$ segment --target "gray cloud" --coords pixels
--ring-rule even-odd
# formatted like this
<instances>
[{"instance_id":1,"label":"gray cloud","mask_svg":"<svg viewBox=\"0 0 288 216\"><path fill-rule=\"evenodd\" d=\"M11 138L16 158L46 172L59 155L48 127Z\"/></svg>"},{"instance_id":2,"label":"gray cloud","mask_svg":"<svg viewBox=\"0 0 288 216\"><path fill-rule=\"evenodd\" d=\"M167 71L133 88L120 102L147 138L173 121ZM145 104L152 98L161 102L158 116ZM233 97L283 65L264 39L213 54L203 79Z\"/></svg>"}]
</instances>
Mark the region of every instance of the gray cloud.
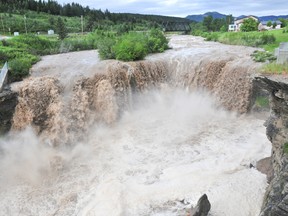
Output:
<instances>
[{"instance_id":1,"label":"gray cloud","mask_svg":"<svg viewBox=\"0 0 288 216\"><path fill-rule=\"evenodd\" d=\"M153 14L184 17L191 14L202 14L209 11L215 11L226 14L232 14L233 16L246 15L254 15L258 16L269 15L287 15L288 11L286 6L287 4L287 0L258 0L254 1L248 0L235 1L237 0L223 1L224 0L216 1L209 1L193 0L195 1L187 0L161 0L157 1L149 0L128 0L124 1L116 0L96 0L98 1L90 0L58 0L59 4L66 3L77 2L84 6L88 6L91 8L100 9L104 10L107 9L111 12L125 12L130 13Z\"/></svg>"}]
</instances>

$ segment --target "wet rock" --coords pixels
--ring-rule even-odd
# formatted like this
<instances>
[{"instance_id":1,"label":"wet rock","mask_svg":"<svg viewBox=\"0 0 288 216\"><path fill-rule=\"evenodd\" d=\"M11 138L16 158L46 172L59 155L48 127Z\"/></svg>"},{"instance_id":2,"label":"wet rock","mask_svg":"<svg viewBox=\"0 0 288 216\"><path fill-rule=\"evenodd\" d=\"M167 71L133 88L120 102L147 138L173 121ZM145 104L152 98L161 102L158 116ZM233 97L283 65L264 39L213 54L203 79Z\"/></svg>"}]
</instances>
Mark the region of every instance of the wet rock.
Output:
<instances>
[{"instance_id":1,"label":"wet rock","mask_svg":"<svg viewBox=\"0 0 288 216\"><path fill-rule=\"evenodd\" d=\"M0 93L0 134L2 134L6 133L10 130L12 123L12 119L17 103L17 93L10 90L4 90L4 91Z\"/></svg>"},{"instance_id":2,"label":"wet rock","mask_svg":"<svg viewBox=\"0 0 288 216\"><path fill-rule=\"evenodd\" d=\"M274 172L272 163L271 158L272 157L266 157L268 158L264 158L258 161L257 161L256 165L256 169L267 176L267 182L270 183L274 176Z\"/></svg>"},{"instance_id":3,"label":"wet rock","mask_svg":"<svg viewBox=\"0 0 288 216\"><path fill-rule=\"evenodd\" d=\"M285 83L272 78L262 77L257 77L256 80L262 87L270 92L270 100L271 113L269 118L265 124L266 128L266 132L267 138L271 141L272 145L272 152L270 166L267 162L262 161L261 164L259 160L258 168L259 167L269 174L266 176L271 175L271 163L273 168L274 173L274 177L271 182L266 192L263 202L261 211L260 216L288 216L288 151L287 153L288 136L288 82Z\"/></svg>"},{"instance_id":4,"label":"wet rock","mask_svg":"<svg viewBox=\"0 0 288 216\"><path fill-rule=\"evenodd\" d=\"M211 205L206 194L202 195L198 201L196 206L193 208L192 206L191 209L191 216L207 216L209 211L210 211L211 207Z\"/></svg>"}]
</instances>

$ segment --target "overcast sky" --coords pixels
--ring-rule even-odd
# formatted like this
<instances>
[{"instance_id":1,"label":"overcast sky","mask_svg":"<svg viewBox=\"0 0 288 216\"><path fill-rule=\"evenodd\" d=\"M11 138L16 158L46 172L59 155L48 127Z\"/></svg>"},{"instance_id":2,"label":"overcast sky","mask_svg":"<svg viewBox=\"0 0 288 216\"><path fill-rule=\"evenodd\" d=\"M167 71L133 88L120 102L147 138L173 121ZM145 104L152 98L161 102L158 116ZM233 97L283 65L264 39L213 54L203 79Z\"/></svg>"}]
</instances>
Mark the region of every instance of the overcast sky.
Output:
<instances>
[{"instance_id":1,"label":"overcast sky","mask_svg":"<svg viewBox=\"0 0 288 216\"><path fill-rule=\"evenodd\" d=\"M225 1L221 0L217 1L199 0L129 0L62 0L57 0L57 2L61 4L66 3L70 3L75 2L79 3L83 6L88 6L91 8L104 10L107 9L111 12L125 12L129 13L152 14L173 16L186 17L187 15L202 14L206 12L215 11L225 14L232 14L233 16L248 15L262 16L265 15L288 15L288 1L286 0L239 0L235 0Z\"/></svg>"}]
</instances>

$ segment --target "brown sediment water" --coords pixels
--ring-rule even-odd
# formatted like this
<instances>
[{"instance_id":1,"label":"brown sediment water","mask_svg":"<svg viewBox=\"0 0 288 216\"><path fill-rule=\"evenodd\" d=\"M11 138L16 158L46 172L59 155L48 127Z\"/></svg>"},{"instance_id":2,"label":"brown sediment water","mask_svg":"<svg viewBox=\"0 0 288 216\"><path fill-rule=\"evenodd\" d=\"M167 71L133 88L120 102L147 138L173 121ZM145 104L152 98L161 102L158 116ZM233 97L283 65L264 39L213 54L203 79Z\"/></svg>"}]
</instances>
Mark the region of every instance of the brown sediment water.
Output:
<instances>
[{"instance_id":1,"label":"brown sediment water","mask_svg":"<svg viewBox=\"0 0 288 216\"><path fill-rule=\"evenodd\" d=\"M114 60L100 61L97 52L93 51L72 53L45 57L32 68L31 77L17 85L19 100L13 120L13 130L10 135L1 139L0 180L0 214L11 215L173 215L185 215L188 207L179 201L184 199L194 205L201 194L206 192L211 202L213 215L232 215L239 216L255 215L259 213L266 186L265 176L257 171L249 168L249 164L269 155L271 147L266 139L263 121L250 115L238 115L249 112L252 92L252 79L260 65L253 62L250 56L254 49L246 47L224 45L189 36L173 36L170 40L171 49L164 53L148 56L144 61L124 62Z\"/></svg>"}]
</instances>

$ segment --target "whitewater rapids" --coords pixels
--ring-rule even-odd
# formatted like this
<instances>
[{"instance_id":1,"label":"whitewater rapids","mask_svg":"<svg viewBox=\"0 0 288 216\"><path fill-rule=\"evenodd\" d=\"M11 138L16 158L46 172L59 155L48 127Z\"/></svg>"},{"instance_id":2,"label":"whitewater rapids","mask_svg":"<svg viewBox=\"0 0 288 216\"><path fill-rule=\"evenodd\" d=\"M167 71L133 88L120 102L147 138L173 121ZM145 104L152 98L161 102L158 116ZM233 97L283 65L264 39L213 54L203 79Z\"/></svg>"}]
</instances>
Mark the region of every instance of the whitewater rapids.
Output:
<instances>
[{"instance_id":1,"label":"whitewater rapids","mask_svg":"<svg viewBox=\"0 0 288 216\"><path fill-rule=\"evenodd\" d=\"M240 115L225 110L212 95L202 90L192 91L178 87L172 88L163 86L159 89L149 89L134 95L133 104L123 111L117 121L109 124L94 122L88 126L83 139L55 148L44 138L39 135L39 131L29 125L21 131L13 131L8 136L0 138L0 215L42 215L121 216L149 215L154 216L186 216L191 206L196 204L197 200L203 193L207 194L212 206L211 216L255 216L259 214L267 183L265 175L250 167L250 163L255 164L257 160L271 155L271 145L265 135L264 121L251 115ZM59 134L60 139L68 134Z\"/></svg>"}]
</instances>

